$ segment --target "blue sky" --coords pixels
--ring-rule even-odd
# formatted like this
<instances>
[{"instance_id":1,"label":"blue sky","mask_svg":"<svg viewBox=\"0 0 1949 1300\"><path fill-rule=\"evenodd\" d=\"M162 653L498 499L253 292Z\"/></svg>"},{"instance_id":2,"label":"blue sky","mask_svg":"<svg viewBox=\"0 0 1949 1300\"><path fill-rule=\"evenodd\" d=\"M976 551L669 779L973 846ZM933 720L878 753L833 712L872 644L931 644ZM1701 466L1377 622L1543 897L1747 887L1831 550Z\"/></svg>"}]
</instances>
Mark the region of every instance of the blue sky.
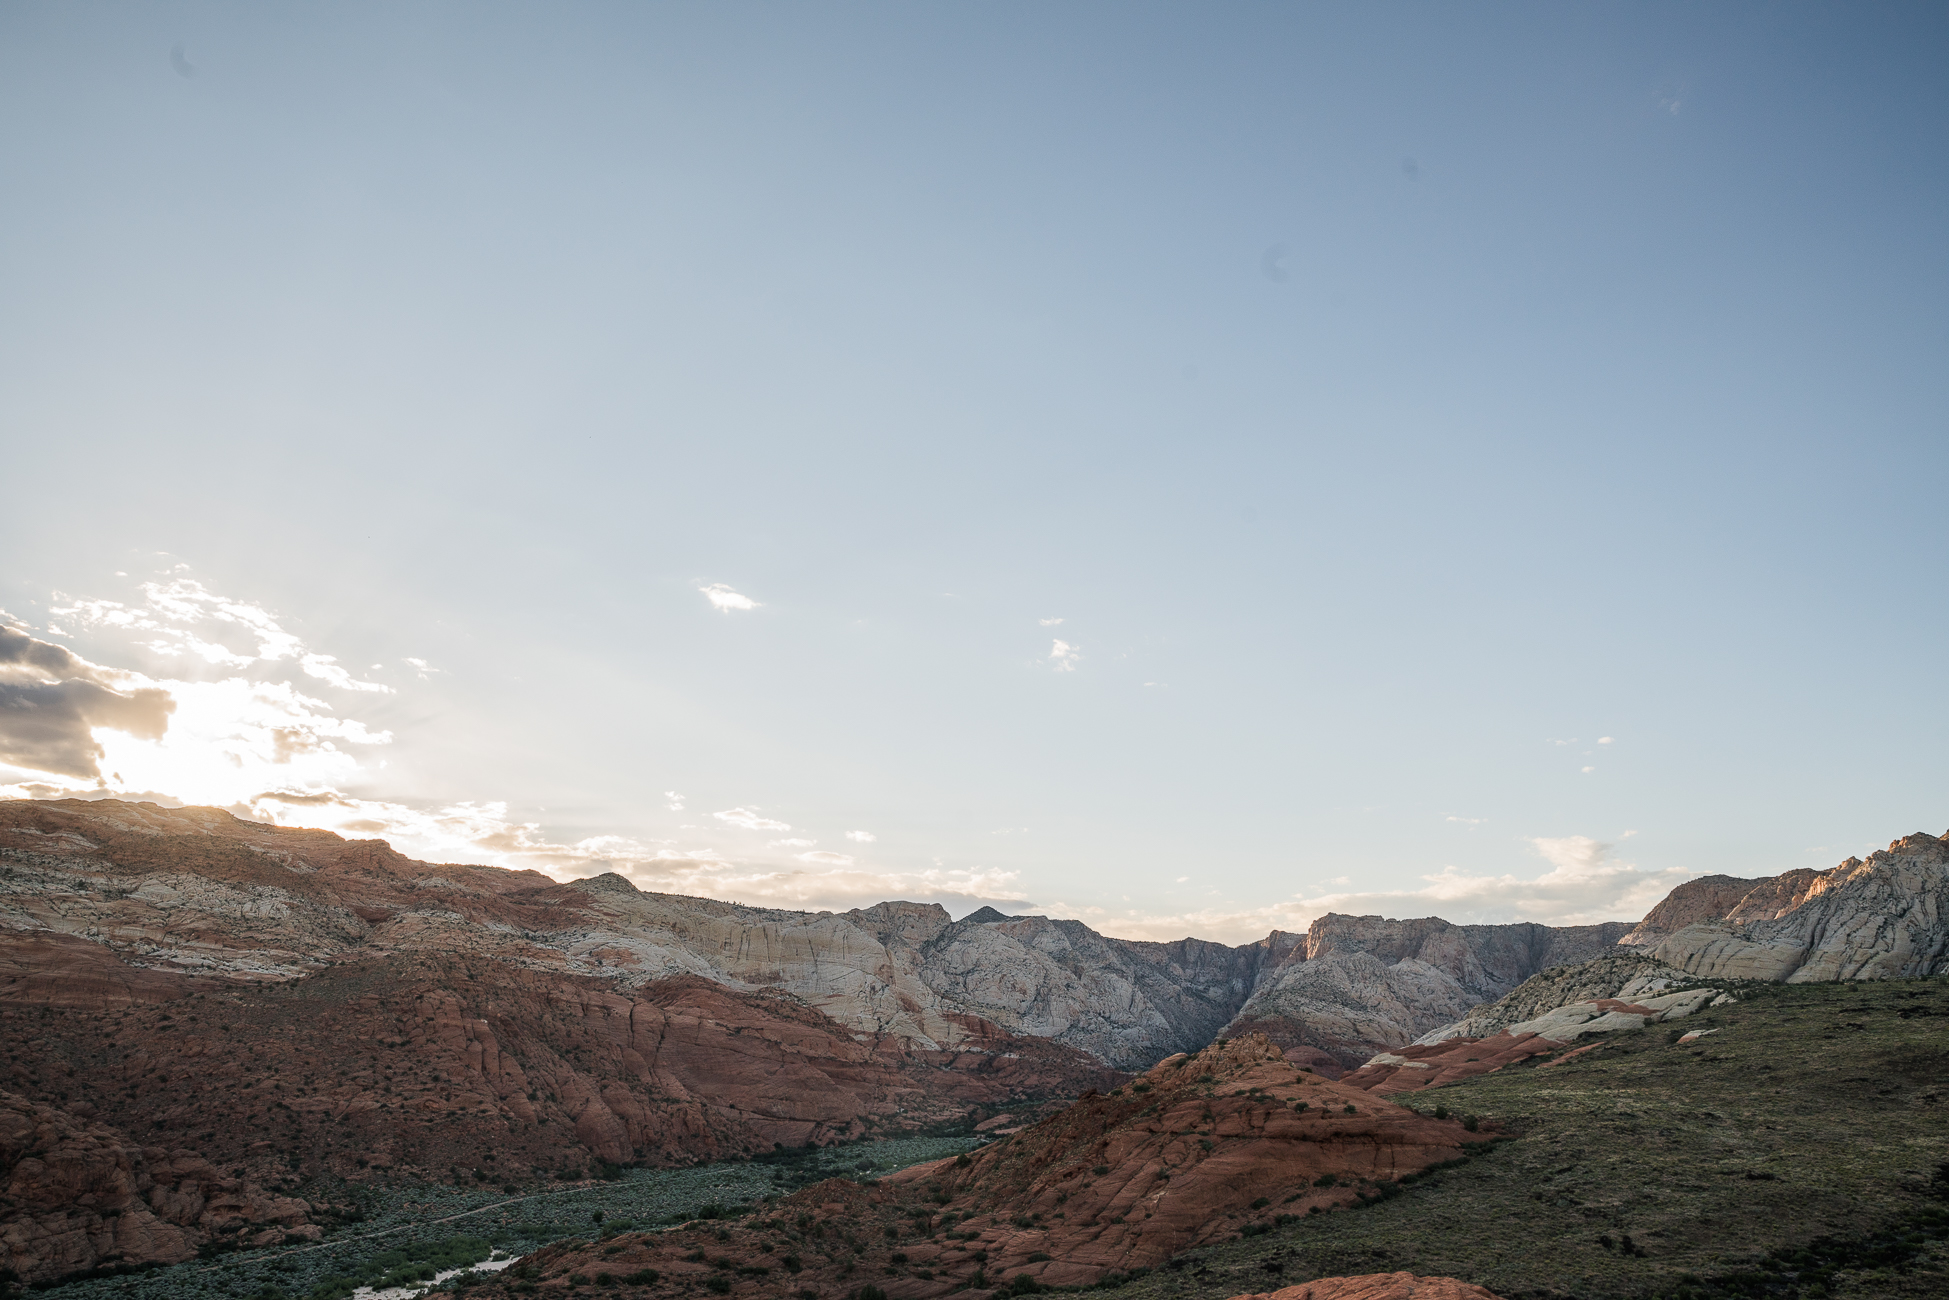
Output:
<instances>
[{"instance_id":1,"label":"blue sky","mask_svg":"<svg viewBox=\"0 0 1949 1300\"><path fill-rule=\"evenodd\" d=\"M908 896L1079 915L1111 933L1242 939L1334 909L1472 920L1633 918L1686 873L1819 867L1949 819L1949 762L1927 738L1948 697L1945 382L1949 16L1938 6L16 5L0 18L0 427L9 450L0 604L20 634L73 657L1 665L0 785L176 798L386 837L424 856L628 872L644 886L813 908Z\"/></svg>"}]
</instances>

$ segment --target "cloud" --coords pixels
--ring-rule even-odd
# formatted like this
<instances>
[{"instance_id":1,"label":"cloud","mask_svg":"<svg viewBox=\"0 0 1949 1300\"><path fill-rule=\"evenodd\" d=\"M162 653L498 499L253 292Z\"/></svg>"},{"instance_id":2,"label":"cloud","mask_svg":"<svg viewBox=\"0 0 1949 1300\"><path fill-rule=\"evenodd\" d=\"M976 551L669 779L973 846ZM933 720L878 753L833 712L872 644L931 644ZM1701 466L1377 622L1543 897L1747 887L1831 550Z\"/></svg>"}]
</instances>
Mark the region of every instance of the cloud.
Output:
<instances>
[{"instance_id":1,"label":"cloud","mask_svg":"<svg viewBox=\"0 0 1949 1300\"><path fill-rule=\"evenodd\" d=\"M1581 772L1585 774L1591 773L1595 770L1594 766L1585 766L1581 768Z\"/></svg>"},{"instance_id":2,"label":"cloud","mask_svg":"<svg viewBox=\"0 0 1949 1300\"><path fill-rule=\"evenodd\" d=\"M573 879L614 871L627 876L641 889L798 910L844 910L890 900L939 903L960 915L986 904L1014 914L1034 906L1017 889L1017 874L978 867L968 870L878 871L862 869L846 854L807 852L776 862L755 861L711 847L647 843L620 836L597 836L566 844L550 840L537 823L512 820L504 803L461 803L430 811L328 791L269 790L230 809L253 820L321 828L356 837L386 839L401 853L432 862L467 862L537 870L556 879Z\"/></svg>"},{"instance_id":3,"label":"cloud","mask_svg":"<svg viewBox=\"0 0 1949 1300\"><path fill-rule=\"evenodd\" d=\"M845 838L860 843L871 843L877 841L877 836L870 831L856 830L845 832Z\"/></svg>"},{"instance_id":4,"label":"cloud","mask_svg":"<svg viewBox=\"0 0 1949 1300\"><path fill-rule=\"evenodd\" d=\"M684 810L686 796L673 790L662 792L667 802L666 807L671 811L680 811Z\"/></svg>"},{"instance_id":5,"label":"cloud","mask_svg":"<svg viewBox=\"0 0 1949 1300\"><path fill-rule=\"evenodd\" d=\"M353 678L347 671L337 665L334 656L313 653L304 655L300 661L301 670L308 675L344 689L392 694L394 691L392 687Z\"/></svg>"},{"instance_id":6,"label":"cloud","mask_svg":"<svg viewBox=\"0 0 1949 1300\"><path fill-rule=\"evenodd\" d=\"M1056 671L1068 672L1074 670L1081 655L1080 647L1073 646L1063 640L1055 639L1048 657Z\"/></svg>"},{"instance_id":7,"label":"cloud","mask_svg":"<svg viewBox=\"0 0 1949 1300\"><path fill-rule=\"evenodd\" d=\"M1053 617L1051 618L1044 618L1039 620L1039 625L1046 627L1060 625L1064 623L1065 619L1061 617Z\"/></svg>"},{"instance_id":8,"label":"cloud","mask_svg":"<svg viewBox=\"0 0 1949 1300\"><path fill-rule=\"evenodd\" d=\"M1610 736L1599 737L1596 743L1600 745L1607 745L1615 743L1615 738Z\"/></svg>"},{"instance_id":9,"label":"cloud","mask_svg":"<svg viewBox=\"0 0 1949 1300\"><path fill-rule=\"evenodd\" d=\"M1097 930L1119 937L1168 940L1192 936L1239 944L1263 937L1271 929L1302 931L1316 918L1329 912L1407 918L1438 916L1458 924L1526 921L1558 926L1639 919L1673 888L1700 873L1682 868L1644 870L1614 858L1614 846L1583 835L1556 838L1540 837L1526 842L1550 867L1540 874L1472 875L1450 866L1422 877L1420 888L1385 891L1350 891L1298 896L1261 905L1222 906L1170 914L1129 912L1122 916L1097 915L1088 919ZM1049 914L1085 918L1086 910L1055 902Z\"/></svg>"},{"instance_id":10,"label":"cloud","mask_svg":"<svg viewBox=\"0 0 1949 1300\"><path fill-rule=\"evenodd\" d=\"M0 627L0 762L23 770L88 781L100 780L105 749L94 733L97 727L156 741L166 734L176 704L168 692L133 674L116 672L81 658L65 648L33 637L13 627Z\"/></svg>"},{"instance_id":11,"label":"cloud","mask_svg":"<svg viewBox=\"0 0 1949 1300\"><path fill-rule=\"evenodd\" d=\"M146 604L133 607L105 599L72 599L68 605L51 606L51 613L75 620L79 626L106 630L143 631L158 633L141 645L158 655L195 657L213 665L234 668L291 660L307 675L342 689L391 694L392 687L352 677L332 656L308 651L300 638L282 628L277 619L264 607L211 592L195 580L182 578L141 584ZM233 629L255 644L253 654L185 630L201 625Z\"/></svg>"},{"instance_id":12,"label":"cloud","mask_svg":"<svg viewBox=\"0 0 1949 1300\"><path fill-rule=\"evenodd\" d=\"M56 612L94 640L183 661L188 674L212 669L228 674L220 680L196 680L107 668L15 629L0 658L0 677L8 695L0 712L0 764L0 782L20 791L52 785L66 793L121 793L233 808L263 789L335 789L361 776L357 747L388 744L391 733L375 732L280 678L295 671L355 692L389 692L391 688L361 681L290 634L264 608L213 593L191 579L143 583L139 603L57 596Z\"/></svg>"},{"instance_id":13,"label":"cloud","mask_svg":"<svg viewBox=\"0 0 1949 1300\"><path fill-rule=\"evenodd\" d=\"M787 823L761 817L756 809L738 807L732 809L714 812L713 817L727 824L750 830L789 831L793 828Z\"/></svg>"},{"instance_id":14,"label":"cloud","mask_svg":"<svg viewBox=\"0 0 1949 1300\"><path fill-rule=\"evenodd\" d=\"M1447 815L1446 821L1472 826L1484 824L1487 819L1481 818L1472 818L1453 815Z\"/></svg>"},{"instance_id":15,"label":"cloud","mask_svg":"<svg viewBox=\"0 0 1949 1300\"><path fill-rule=\"evenodd\" d=\"M787 838L767 842L767 848L809 848L816 845L816 840L800 838Z\"/></svg>"},{"instance_id":16,"label":"cloud","mask_svg":"<svg viewBox=\"0 0 1949 1300\"><path fill-rule=\"evenodd\" d=\"M724 612L753 610L759 607L759 603L754 601L722 583L698 588L701 593L705 595L715 609Z\"/></svg>"}]
</instances>

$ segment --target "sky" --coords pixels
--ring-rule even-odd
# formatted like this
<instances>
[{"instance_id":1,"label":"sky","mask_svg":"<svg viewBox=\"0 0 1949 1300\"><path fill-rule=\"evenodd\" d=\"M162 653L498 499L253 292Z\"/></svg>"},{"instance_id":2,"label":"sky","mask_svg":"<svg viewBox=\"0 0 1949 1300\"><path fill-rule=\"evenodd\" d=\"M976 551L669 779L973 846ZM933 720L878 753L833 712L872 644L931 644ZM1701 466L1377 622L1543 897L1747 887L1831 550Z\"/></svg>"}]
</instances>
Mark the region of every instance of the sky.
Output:
<instances>
[{"instance_id":1,"label":"sky","mask_svg":"<svg viewBox=\"0 0 1949 1300\"><path fill-rule=\"evenodd\" d=\"M1115 936L1246 941L1330 911L1564 924L1636 918L1680 880L1823 867L1949 820L1949 755L1932 737L1949 701L1949 238L1949 9L1929 4L115 4L0 7L0 794L127 796L384 839L420 858L626 874L641 887L816 911L897 898L1079 918Z\"/></svg>"}]
</instances>

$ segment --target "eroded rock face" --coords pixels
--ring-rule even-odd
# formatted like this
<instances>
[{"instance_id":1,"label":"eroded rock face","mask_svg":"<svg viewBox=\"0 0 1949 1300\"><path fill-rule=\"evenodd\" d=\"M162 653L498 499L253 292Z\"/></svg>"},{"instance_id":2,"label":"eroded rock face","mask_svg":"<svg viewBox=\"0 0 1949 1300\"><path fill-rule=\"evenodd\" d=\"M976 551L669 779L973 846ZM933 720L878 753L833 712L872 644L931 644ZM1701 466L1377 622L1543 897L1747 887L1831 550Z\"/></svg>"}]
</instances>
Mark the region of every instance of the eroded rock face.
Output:
<instances>
[{"instance_id":1,"label":"eroded rock face","mask_svg":"<svg viewBox=\"0 0 1949 1300\"><path fill-rule=\"evenodd\" d=\"M1379 1047L1402 1047L1423 1034L1452 1023L1483 1001L1502 997L1542 968L1588 959L1611 949L1630 927L1622 923L1560 929L1538 925L1456 926L1435 917L1404 921L1330 914L1313 923L1304 942L1264 975L1234 1022L1239 1027L1277 1021L1287 1028L1274 1038L1289 1048L1309 1048L1324 1052L1348 1068L1358 1067Z\"/></svg>"},{"instance_id":2,"label":"eroded rock face","mask_svg":"<svg viewBox=\"0 0 1949 1300\"><path fill-rule=\"evenodd\" d=\"M1697 983L1692 976L1632 949L1601 956L1578 965L1548 968L1496 1001L1475 1007L1459 1020L1432 1030L1415 1040L1417 1044L1428 1045L1459 1037L1482 1039L1501 1033L1566 1006L1609 999L1628 999L1655 996L1675 987Z\"/></svg>"},{"instance_id":3,"label":"eroded rock face","mask_svg":"<svg viewBox=\"0 0 1949 1300\"><path fill-rule=\"evenodd\" d=\"M1495 1294L1481 1287L1452 1278L1419 1276L1404 1272L1321 1279L1267 1293L1236 1297L1232 1300L1501 1300Z\"/></svg>"},{"instance_id":4,"label":"eroded rock face","mask_svg":"<svg viewBox=\"0 0 1949 1300\"><path fill-rule=\"evenodd\" d=\"M836 1293L856 1271L901 1300L919 1300L1007 1283L1024 1274L1050 1286L1092 1283L1131 1268L1153 1267L1184 1248L1231 1236L1255 1221L1350 1206L1367 1186L1455 1158L1471 1135L1453 1121L1436 1121L1295 1068L1267 1038L1253 1036L1159 1064L1116 1096L1095 1094L972 1156L909 1169L870 1188L835 1179L795 1193L770 1212L734 1226L621 1236L601 1247L578 1242L545 1248L516 1265L544 1279L607 1272L620 1279L647 1268L675 1282L722 1275L736 1294L776 1295L784 1288Z\"/></svg>"},{"instance_id":5,"label":"eroded rock face","mask_svg":"<svg viewBox=\"0 0 1949 1300\"><path fill-rule=\"evenodd\" d=\"M103 1011L18 1004L0 1007L0 1071L15 1089L112 1122L134 1141L185 1148L267 1184L325 1170L353 1179L384 1172L494 1182L583 1172L596 1161L689 1164L984 1115L1019 1100L1113 1085L1123 1077L1076 1050L975 1025L955 1052L920 1051L897 1038L857 1035L784 994L738 992L691 976L624 991L590 978L461 959L394 957L339 965L293 984L239 986Z\"/></svg>"},{"instance_id":6,"label":"eroded rock face","mask_svg":"<svg viewBox=\"0 0 1949 1300\"><path fill-rule=\"evenodd\" d=\"M201 1243L220 1236L264 1243L318 1235L306 1221L307 1203L269 1193L252 1181L226 1175L190 1151L139 1145L115 1129L9 1092L0 1092L0 1263L31 1286L78 1274L177 1262L192 1257Z\"/></svg>"},{"instance_id":7,"label":"eroded rock face","mask_svg":"<svg viewBox=\"0 0 1949 1300\"><path fill-rule=\"evenodd\" d=\"M1106 938L1077 921L1004 916L987 908L957 923L938 905L890 902L841 914L792 912L640 891L615 873L560 885L537 873L412 861L381 842L243 822L218 810L73 800L0 802L0 928L32 936L0 972L0 999L102 1008L173 995L188 980L288 982L345 962L436 955L605 981L622 993L686 975L740 992L783 991L856 1033L897 1040L915 1052L961 1052L1000 1032L1064 1044L1125 1070L1210 1042L1246 1007L1254 1022L1291 1027L1288 1044L1351 1065L1504 990L1536 966L1589 943L1585 931L1327 916L1302 935L1279 933L1236 947L1190 939L1164 944Z\"/></svg>"},{"instance_id":8,"label":"eroded rock face","mask_svg":"<svg viewBox=\"0 0 1949 1300\"><path fill-rule=\"evenodd\" d=\"M1653 958L1700 978L1778 980L1793 982L1928 976L1949 970L1949 841L1917 832L1862 860L1852 858L1827 872L1793 872L1758 882L1722 918L1696 921L1657 942L1650 951Z\"/></svg>"}]
</instances>

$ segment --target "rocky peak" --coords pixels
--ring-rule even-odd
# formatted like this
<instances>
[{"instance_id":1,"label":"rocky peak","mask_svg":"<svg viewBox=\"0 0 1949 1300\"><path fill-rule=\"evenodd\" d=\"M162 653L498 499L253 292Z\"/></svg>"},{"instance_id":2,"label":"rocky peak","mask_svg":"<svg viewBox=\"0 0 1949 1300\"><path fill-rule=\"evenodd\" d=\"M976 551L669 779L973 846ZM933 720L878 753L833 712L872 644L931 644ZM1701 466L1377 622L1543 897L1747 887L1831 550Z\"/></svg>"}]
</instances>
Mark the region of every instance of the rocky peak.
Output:
<instances>
[{"instance_id":1,"label":"rocky peak","mask_svg":"<svg viewBox=\"0 0 1949 1300\"><path fill-rule=\"evenodd\" d=\"M591 894L612 894L635 895L641 892L631 881L616 872L605 872L598 875L569 882L571 887Z\"/></svg>"}]
</instances>

